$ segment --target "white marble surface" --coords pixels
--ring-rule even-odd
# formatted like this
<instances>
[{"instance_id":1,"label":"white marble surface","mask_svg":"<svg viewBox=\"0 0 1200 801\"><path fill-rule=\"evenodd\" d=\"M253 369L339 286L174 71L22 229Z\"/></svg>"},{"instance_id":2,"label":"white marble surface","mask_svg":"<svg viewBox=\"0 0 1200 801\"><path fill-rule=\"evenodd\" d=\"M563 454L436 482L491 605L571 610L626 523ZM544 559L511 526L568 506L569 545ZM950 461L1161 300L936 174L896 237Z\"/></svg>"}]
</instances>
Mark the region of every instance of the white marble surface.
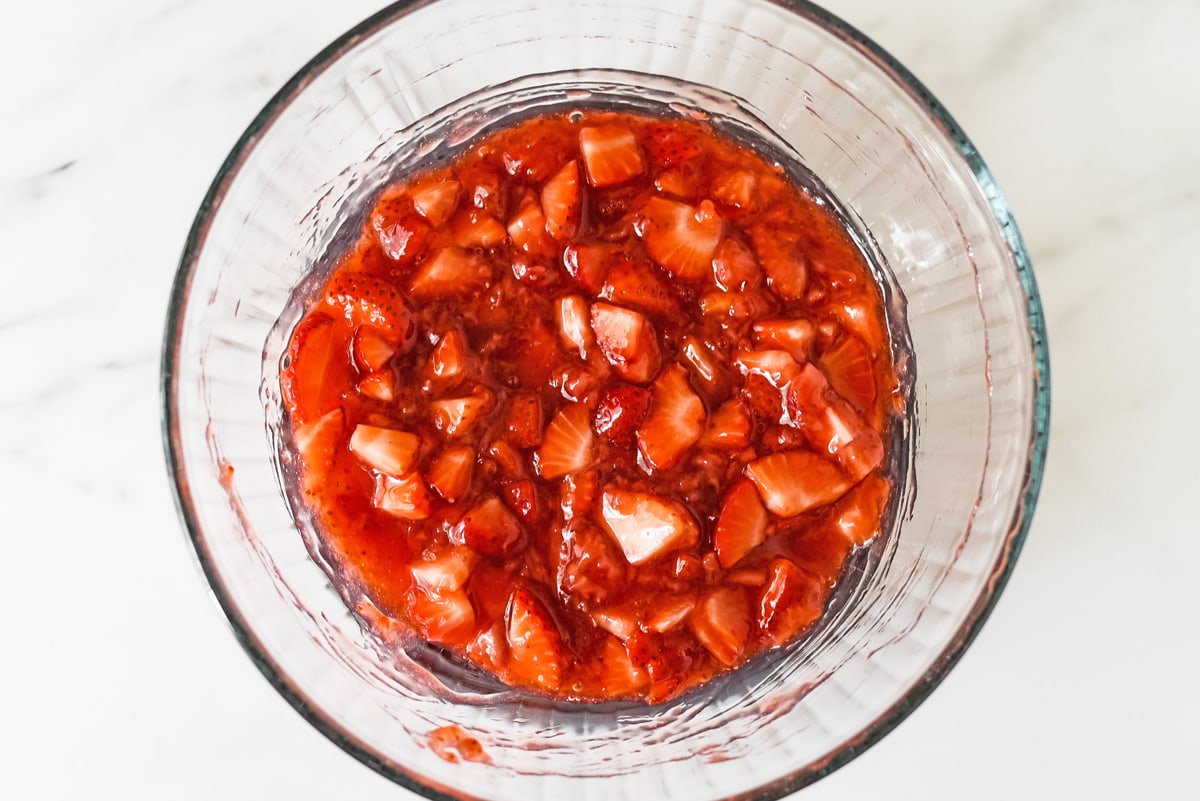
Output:
<instances>
[{"instance_id":1,"label":"white marble surface","mask_svg":"<svg viewBox=\"0 0 1200 801\"><path fill-rule=\"evenodd\" d=\"M338 33L378 8L373 0L113 0L50 0L0 9L0 339L0 478L4 655L0 660L0 798L411 798L356 762L304 723L254 670L208 596L175 516L159 443L158 357L168 289L192 215L218 165L250 119L293 72ZM1193 510L1200 329L1191 307L1200 290L1200 72L1200 4L1193 0L994 0L990 2L832 0L827 4L905 62L953 112L998 175L1031 247L1048 317L1053 367L1053 419L1048 471L1032 531L1011 584L976 644L928 702L866 755L802 793L804 799L1199 798L1200 606L1193 592L1200 563L1200 525Z\"/></svg>"}]
</instances>

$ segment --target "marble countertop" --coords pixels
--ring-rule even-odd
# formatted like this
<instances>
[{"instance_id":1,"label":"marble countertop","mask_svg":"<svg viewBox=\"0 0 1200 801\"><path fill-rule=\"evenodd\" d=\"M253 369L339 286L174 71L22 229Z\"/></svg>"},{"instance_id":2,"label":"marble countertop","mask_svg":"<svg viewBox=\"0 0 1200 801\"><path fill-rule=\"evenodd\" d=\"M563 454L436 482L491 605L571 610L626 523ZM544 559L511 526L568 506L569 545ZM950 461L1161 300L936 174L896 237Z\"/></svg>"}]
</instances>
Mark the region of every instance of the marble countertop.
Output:
<instances>
[{"instance_id":1,"label":"marble countertop","mask_svg":"<svg viewBox=\"0 0 1200 801\"><path fill-rule=\"evenodd\" d=\"M209 597L176 517L159 442L158 359L167 298L187 228L216 169L250 119L295 70L335 36L379 7L373 0L206 0L63 1L9 5L0 15L0 263L6 287L0 294L0 498L5 508L2 597L6 655L0 664L0 796L8 798L412 798L346 755L300 719L253 668ZM806 799L1200 798L1195 717L1200 716L1200 605L1193 590L1200 561L1200 527L1187 499L1197 494L1188 457L1200 439L1191 427L1200 390L1200 326L1189 310L1200 289L1200 72L1200 5L1195 1L994 0L988 3L832 0L827 5L904 61L952 111L992 167L1026 235L1045 303L1053 369L1053 408L1048 468L1033 527L1014 576L983 633L936 693L882 742L800 796Z\"/></svg>"}]
</instances>

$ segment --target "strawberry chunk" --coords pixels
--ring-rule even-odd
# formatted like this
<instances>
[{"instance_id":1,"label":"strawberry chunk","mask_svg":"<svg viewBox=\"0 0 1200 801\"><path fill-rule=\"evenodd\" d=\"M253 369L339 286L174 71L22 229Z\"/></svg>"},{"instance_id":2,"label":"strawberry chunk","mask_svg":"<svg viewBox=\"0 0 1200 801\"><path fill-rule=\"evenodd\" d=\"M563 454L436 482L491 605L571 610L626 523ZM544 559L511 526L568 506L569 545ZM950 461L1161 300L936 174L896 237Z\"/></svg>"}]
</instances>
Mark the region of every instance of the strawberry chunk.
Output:
<instances>
[{"instance_id":1,"label":"strawberry chunk","mask_svg":"<svg viewBox=\"0 0 1200 801\"><path fill-rule=\"evenodd\" d=\"M280 381L283 398L289 408L294 424L303 424L317 420L340 405L341 393L333 366L344 360L345 334L334 319L322 313L314 313L304 318L293 332L281 365Z\"/></svg>"},{"instance_id":2,"label":"strawberry chunk","mask_svg":"<svg viewBox=\"0 0 1200 801\"><path fill-rule=\"evenodd\" d=\"M783 300L799 300L803 298L808 284L808 263L794 235L783 232L773 225L765 223L749 227L746 232L758 260L766 274L768 287Z\"/></svg>"},{"instance_id":3,"label":"strawberry chunk","mask_svg":"<svg viewBox=\"0 0 1200 801\"><path fill-rule=\"evenodd\" d=\"M699 190L700 177L694 164L686 163L670 167L659 173L654 180L655 188L666 194L672 195L681 200L690 201L695 199Z\"/></svg>"},{"instance_id":4,"label":"strawberry chunk","mask_svg":"<svg viewBox=\"0 0 1200 801\"><path fill-rule=\"evenodd\" d=\"M390 476L399 477L409 472L416 460L420 450L420 437L408 432L362 424L355 427L349 442L349 448L362 464Z\"/></svg>"},{"instance_id":5,"label":"strawberry chunk","mask_svg":"<svg viewBox=\"0 0 1200 801\"><path fill-rule=\"evenodd\" d=\"M601 687L606 696L612 698L626 697L633 694L649 682L649 676L634 664L625 647L618 639L609 637L606 641L600 658L601 680Z\"/></svg>"},{"instance_id":6,"label":"strawberry chunk","mask_svg":"<svg viewBox=\"0 0 1200 801\"><path fill-rule=\"evenodd\" d=\"M701 154L703 149L698 136L694 132L663 124L652 124L647 127L645 146L651 162L658 167L664 167L685 162Z\"/></svg>"},{"instance_id":7,"label":"strawberry chunk","mask_svg":"<svg viewBox=\"0 0 1200 801\"><path fill-rule=\"evenodd\" d=\"M485 388L479 388L469 396L434 401L429 404L430 413L434 427L445 435L452 437L465 434L470 430L495 408L496 402L495 395Z\"/></svg>"},{"instance_id":8,"label":"strawberry chunk","mask_svg":"<svg viewBox=\"0 0 1200 801\"><path fill-rule=\"evenodd\" d=\"M742 375L758 375L766 379L772 387L781 390L801 372L801 367L787 351L779 350L760 350L738 353L735 362Z\"/></svg>"},{"instance_id":9,"label":"strawberry chunk","mask_svg":"<svg viewBox=\"0 0 1200 801\"><path fill-rule=\"evenodd\" d=\"M547 609L527 588L517 588L511 595L506 612L506 637L511 659L509 667L511 673L524 683L535 685L547 690L556 690L561 682L561 675L566 659L565 649L561 635Z\"/></svg>"},{"instance_id":10,"label":"strawberry chunk","mask_svg":"<svg viewBox=\"0 0 1200 801\"><path fill-rule=\"evenodd\" d=\"M563 477L560 492L560 507L564 520L568 522L576 518L590 514L593 508L598 491L598 473L594 470L584 470L574 473L570 473Z\"/></svg>"},{"instance_id":11,"label":"strawberry chunk","mask_svg":"<svg viewBox=\"0 0 1200 801\"><path fill-rule=\"evenodd\" d=\"M590 423L587 407L580 404L570 404L557 413L545 430L540 448L535 452L533 463L538 475L544 479L554 479L585 468L592 462L594 438Z\"/></svg>"},{"instance_id":12,"label":"strawberry chunk","mask_svg":"<svg viewBox=\"0 0 1200 801\"><path fill-rule=\"evenodd\" d=\"M552 237L560 242L565 242L573 238L578 228L581 204L581 196L579 184L579 170L577 162L573 160L562 166L543 186L541 194L541 204L547 231Z\"/></svg>"},{"instance_id":13,"label":"strawberry chunk","mask_svg":"<svg viewBox=\"0 0 1200 801\"><path fill-rule=\"evenodd\" d=\"M452 224L453 240L458 246L466 250L478 247L485 248L491 248L503 242L507 236L507 232L504 226L496 218L485 212L471 211L457 216Z\"/></svg>"},{"instance_id":14,"label":"strawberry chunk","mask_svg":"<svg viewBox=\"0 0 1200 801\"><path fill-rule=\"evenodd\" d=\"M452 446L442 451L433 461L428 471L427 480L432 489L448 502L454 503L461 499L470 487L475 460L475 451L471 448L463 446Z\"/></svg>"},{"instance_id":15,"label":"strawberry chunk","mask_svg":"<svg viewBox=\"0 0 1200 801\"><path fill-rule=\"evenodd\" d=\"M533 521L539 516L539 510L536 487L530 479L520 479L503 485L501 492L503 501L514 514L527 521Z\"/></svg>"},{"instance_id":16,"label":"strawberry chunk","mask_svg":"<svg viewBox=\"0 0 1200 801\"><path fill-rule=\"evenodd\" d=\"M773 318L756 321L752 328L755 344L760 348L771 348L785 350L799 363L808 362L811 345L815 334L815 327L810 321L799 318Z\"/></svg>"},{"instance_id":17,"label":"strawberry chunk","mask_svg":"<svg viewBox=\"0 0 1200 801\"><path fill-rule=\"evenodd\" d=\"M688 594L683 596L662 596L655 598L652 607L653 611L646 620L646 628L657 633L665 633L673 630L686 621L696 606L696 599Z\"/></svg>"},{"instance_id":18,"label":"strawberry chunk","mask_svg":"<svg viewBox=\"0 0 1200 801\"><path fill-rule=\"evenodd\" d=\"M558 594L583 609L603 604L624 587L627 579L627 564L610 539L589 522L582 519L574 519L563 527L556 576Z\"/></svg>"},{"instance_id":19,"label":"strawberry chunk","mask_svg":"<svg viewBox=\"0 0 1200 801\"><path fill-rule=\"evenodd\" d=\"M833 513L836 529L854 545L863 545L875 538L881 533L880 525L882 513L890 491L890 482L879 476L868 476L851 490L836 506Z\"/></svg>"},{"instance_id":20,"label":"strawberry chunk","mask_svg":"<svg viewBox=\"0 0 1200 801\"><path fill-rule=\"evenodd\" d=\"M368 325L358 326L353 335L351 342L351 350L356 366L368 373L380 370L388 364L397 351L396 348L380 330Z\"/></svg>"},{"instance_id":21,"label":"strawberry chunk","mask_svg":"<svg viewBox=\"0 0 1200 801\"><path fill-rule=\"evenodd\" d=\"M776 453L757 459L746 466L746 474L754 483L765 506L779 517L792 517L810 509L830 503L843 495L850 488L850 482L835 464L809 451L795 450Z\"/></svg>"},{"instance_id":22,"label":"strawberry chunk","mask_svg":"<svg viewBox=\"0 0 1200 801\"><path fill-rule=\"evenodd\" d=\"M321 485L328 474L345 428L345 414L341 408L336 408L312 422L296 426L293 430L293 436L296 447L305 468L303 473L306 491L312 491Z\"/></svg>"},{"instance_id":23,"label":"strawberry chunk","mask_svg":"<svg viewBox=\"0 0 1200 801\"><path fill-rule=\"evenodd\" d=\"M761 285L763 278L762 271L752 252L738 240L732 237L724 237L713 254L712 264L714 281L718 288L726 292L739 292L749 289L754 289Z\"/></svg>"},{"instance_id":24,"label":"strawberry chunk","mask_svg":"<svg viewBox=\"0 0 1200 801\"><path fill-rule=\"evenodd\" d=\"M741 479L730 488L722 502L713 536L713 545L721 567L727 569L737 564L742 558L766 540L768 517L753 483L745 479Z\"/></svg>"},{"instance_id":25,"label":"strawberry chunk","mask_svg":"<svg viewBox=\"0 0 1200 801\"><path fill-rule=\"evenodd\" d=\"M488 286L492 279L491 269L483 258L456 246L447 246L425 261L410 282L410 293L415 300L430 301L466 298Z\"/></svg>"},{"instance_id":26,"label":"strawberry chunk","mask_svg":"<svg viewBox=\"0 0 1200 801\"><path fill-rule=\"evenodd\" d=\"M629 129L617 126L597 126L580 129L579 144L589 185L596 187L606 187L618 185L642 173L644 168L636 137Z\"/></svg>"},{"instance_id":27,"label":"strawberry chunk","mask_svg":"<svg viewBox=\"0 0 1200 801\"><path fill-rule=\"evenodd\" d=\"M830 388L822 372L811 364L806 364L788 386L786 394L786 408L791 424L799 428L814 448L834 455L838 462L855 481L862 479L881 463L885 454L881 437L875 429L867 425L851 405Z\"/></svg>"},{"instance_id":28,"label":"strawberry chunk","mask_svg":"<svg viewBox=\"0 0 1200 801\"><path fill-rule=\"evenodd\" d=\"M652 386L649 412L647 418L637 430L639 462L647 472L666 470L676 465L686 453L699 439L704 430L705 414L703 400L689 387L687 370L678 364L672 364L663 370Z\"/></svg>"},{"instance_id":29,"label":"strawberry chunk","mask_svg":"<svg viewBox=\"0 0 1200 801\"><path fill-rule=\"evenodd\" d=\"M757 628L773 644L782 644L789 641L812 625L822 613L826 592L821 582L788 559L780 557L769 563L770 579L759 597L757 608Z\"/></svg>"},{"instance_id":30,"label":"strawberry chunk","mask_svg":"<svg viewBox=\"0 0 1200 801\"><path fill-rule=\"evenodd\" d=\"M608 361L624 379L637 383L647 383L657 371L661 361L661 353L654 329L641 313L606 303L593 303L591 310L591 324L597 343Z\"/></svg>"},{"instance_id":31,"label":"strawberry chunk","mask_svg":"<svg viewBox=\"0 0 1200 801\"><path fill-rule=\"evenodd\" d=\"M370 226L381 249L392 260L405 267L409 266L425 254L429 243L431 230L428 222L417 213L410 198L400 195L389 195L379 201L370 220Z\"/></svg>"},{"instance_id":32,"label":"strawberry chunk","mask_svg":"<svg viewBox=\"0 0 1200 801\"><path fill-rule=\"evenodd\" d=\"M618 253L616 246L605 243L590 243L586 244L571 244L564 249L562 258L564 268L569 275L585 289L594 295L600 292L608 270L608 266Z\"/></svg>"},{"instance_id":33,"label":"strawberry chunk","mask_svg":"<svg viewBox=\"0 0 1200 801\"><path fill-rule=\"evenodd\" d=\"M408 597L409 612L423 635L432 642L447 644L464 640L474 633L476 613L464 589L474 558L469 551L459 548L441 552L434 558L412 564L409 569L412 581L412 588Z\"/></svg>"},{"instance_id":34,"label":"strawberry chunk","mask_svg":"<svg viewBox=\"0 0 1200 801\"><path fill-rule=\"evenodd\" d=\"M756 207L756 192L758 180L755 174L747 170L736 170L720 173L714 180L711 187L712 197L719 202L743 212L753 211Z\"/></svg>"},{"instance_id":35,"label":"strawberry chunk","mask_svg":"<svg viewBox=\"0 0 1200 801\"><path fill-rule=\"evenodd\" d=\"M668 272L684 280L699 281L711 275L713 255L721 239L723 222L709 201L704 201L697 207L659 197L651 197L641 211L636 230L651 257Z\"/></svg>"},{"instance_id":36,"label":"strawberry chunk","mask_svg":"<svg viewBox=\"0 0 1200 801\"><path fill-rule=\"evenodd\" d=\"M573 350L579 354L580 359L587 360L588 349L595 343L590 324L590 315L586 301L577 294L560 297L556 305L556 316L561 340L568 350Z\"/></svg>"},{"instance_id":37,"label":"strawberry chunk","mask_svg":"<svg viewBox=\"0 0 1200 801\"><path fill-rule=\"evenodd\" d=\"M383 474L376 475L372 504L379 510L396 517L408 520L422 520L428 518L432 513L431 497L420 476L413 471L398 478Z\"/></svg>"},{"instance_id":38,"label":"strawberry chunk","mask_svg":"<svg viewBox=\"0 0 1200 801\"><path fill-rule=\"evenodd\" d=\"M509 442L521 448L529 448L536 447L542 439L542 408L540 400L536 394L528 392L519 392L510 396L507 402L504 421L505 435Z\"/></svg>"},{"instance_id":39,"label":"strawberry chunk","mask_svg":"<svg viewBox=\"0 0 1200 801\"><path fill-rule=\"evenodd\" d=\"M449 537L452 542L465 545L477 552L491 557L505 558L518 552L525 543L525 532L517 518L498 497L490 496L471 508L450 531Z\"/></svg>"},{"instance_id":40,"label":"strawberry chunk","mask_svg":"<svg viewBox=\"0 0 1200 801\"><path fill-rule=\"evenodd\" d=\"M516 248L523 253L536 257L547 257L553 250L553 245L548 236L547 221L542 208L536 197L530 194L519 205L516 212L509 221L506 229L509 237Z\"/></svg>"},{"instance_id":41,"label":"strawberry chunk","mask_svg":"<svg viewBox=\"0 0 1200 801\"><path fill-rule=\"evenodd\" d=\"M695 546L699 540L699 528L695 520L685 507L674 501L656 494L626 490L611 485L602 490L601 517L607 531L621 547L627 561L634 565L645 563L671 551L687 549Z\"/></svg>"},{"instance_id":42,"label":"strawberry chunk","mask_svg":"<svg viewBox=\"0 0 1200 801\"><path fill-rule=\"evenodd\" d=\"M440 227L451 218L456 210L461 190L461 183L451 178L434 176L415 187L412 191L412 199L414 207L433 227Z\"/></svg>"},{"instance_id":43,"label":"strawberry chunk","mask_svg":"<svg viewBox=\"0 0 1200 801\"><path fill-rule=\"evenodd\" d=\"M709 417L707 429L700 441L701 445L725 451L734 452L742 450L750 445L753 431L753 421L750 413L744 402L738 399L733 399L723 404Z\"/></svg>"},{"instance_id":44,"label":"strawberry chunk","mask_svg":"<svg viewBox=\"0 0 1200 801\"><path fill-rule=\"evenodd\" d=\"M386 281L374 276L337 270L331 278L325 292L324 303L327 309L342 316L354 326L370 325L401 352L407 352L414 342L417 333L411 310L398 289Z\"/></svg>"},{"instance_id":45,"label":"strawberry chunk","mask_svg":"<svg viewBox=\"0 0 1200 801\"><path fill-rule=\"evenodd\" d=\"M644 388L627 385L614 385L606 390L601 396L593 417L593 425L597 434L605 437L614 444L623 447L631 447L635 441L637 430L647 414L650 403L650 392Z\"/></svg>"},{"instance_id":46,"label":"strawberry chunk","mask_svg":"<svg viewBox=\"0 0 1200 801\"><path fill-rule=\"evenodd\" d=\"M865 346L854 337L848 336L842 338L818 360L819 367L835 391L849 402L859 411L865 411L876 398L876 390L872 360Z\"/></svg>"},{"instance_id":47,"label":"strawberry chunk","mask_svg":"<svg viewBox=\"0 0 1200 801\"><path fill-rule=\"evenodd\" d=\"M636 308L647 313L674 319L680 315L680 307L675 292L656 274L658 270L649 263L623 258L615 261L609 269L598 296L619 306Z\"/></svg>"},{"instance_id":48,"label":"strawberry chunk","mask_svg":"<svg viewBox=\"0 0 1200 801\"><path fill-rule=\"evenodd\" d=\"M723 586L712 591L701 600L690 617L689 624L698 641L720 662L727 666L735 664L745 649L750 631L751 621L749 607L745 591L741 587Z\"/></svg>"},{"instance_id":49,"label":"strawberry chunk","mask_svg":"<svg viewBox=\"0 0 1200 801\"><path fill-rule=\"evenodd\" d=\"M469 348L464 335L458 329L451 329L441 336L427 360L424 370L425 376L429 379L438 379L448 386L466 377L469 371L474 367L475 359Z\"/></svg>"},{"instance_id":50,"label":"strawberry chunk","mask_svg":"<svg viewBox=\"0 0 1200 801\"><path fill-rule=\"evenodd\" d=\"M356 390L364 396L381 402L390 403L394 398L394 379L390 372L386 373L376 373L370 374L361 379L356 386Z\"/></svg>"}]
</instances>

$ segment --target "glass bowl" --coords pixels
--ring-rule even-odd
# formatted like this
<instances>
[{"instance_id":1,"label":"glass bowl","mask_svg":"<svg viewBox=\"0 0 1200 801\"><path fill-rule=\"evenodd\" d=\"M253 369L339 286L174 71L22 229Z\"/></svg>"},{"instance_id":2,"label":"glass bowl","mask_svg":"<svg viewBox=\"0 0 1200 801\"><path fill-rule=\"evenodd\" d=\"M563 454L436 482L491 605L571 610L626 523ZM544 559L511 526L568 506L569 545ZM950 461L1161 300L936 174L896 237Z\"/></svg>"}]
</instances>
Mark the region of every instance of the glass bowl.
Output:
<instances>
[{"instance_id":1,"label":"glass bowl","mask_svg":"<svg viewBox=\"0 0 1200 801\"><path fill-rule=\"evenodd\" d=\"M200 208L185 248L169 309L162 368L165 446L183 521L205 575L240 641L261 671L306 720L369 767L429 798L490 799L684 797L692 799L777 798L817 780L879 740L931 692L972 641L1007 580L1028 528L1042 474L1050 400L1043 320L1029 261L1011 214L981 158L949 115L907 71L857 31L810 4L764 0L577 0L573 2L437 0L394 4L341 37L301 70L255 119L223 165ZM888 295L896 352L908 391L898 444L902 486L885 535L856 556L833 603L811 634L687 695L663 705L557 703L474 681L427 652L393 653L366 634L323 572L311 532L293 517L280 478L278 362L298 309L288 299L323 263L365 201L404 165L460 142L511 113L563 102L625 105L663 101L682 113L703 113L755 136L818 178L856 231Z\"/></svg>"}]
</instances>

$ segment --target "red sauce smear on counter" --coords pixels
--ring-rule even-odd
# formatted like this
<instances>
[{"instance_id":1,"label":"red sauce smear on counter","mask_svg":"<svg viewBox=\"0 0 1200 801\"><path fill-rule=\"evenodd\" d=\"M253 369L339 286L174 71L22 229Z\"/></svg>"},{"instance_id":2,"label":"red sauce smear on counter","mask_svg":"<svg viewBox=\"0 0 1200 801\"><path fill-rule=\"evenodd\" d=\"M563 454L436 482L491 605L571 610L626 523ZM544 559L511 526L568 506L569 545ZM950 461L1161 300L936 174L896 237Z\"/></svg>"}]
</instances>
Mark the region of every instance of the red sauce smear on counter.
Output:
<instances>
[{"instance_id":1,"label":"red sauce smear on counter","mask_svg":"<svg viewBox=\"0 0 1200 801\"><path fill-rule=\"evenodd\" d=\"M843 225L776 166L700 121L586 110L537 117L480 139L451 162L389 186L371 209L356 245L342 256L294 329L282 365L282 387L300 489L342 586L364 595L401 630L438 646L513 686L569 700L667 700L796 637L817 622L851 551L877 536L890 488L888 438L897 387L879 288Z\"/></svg>"}]
</instances>

